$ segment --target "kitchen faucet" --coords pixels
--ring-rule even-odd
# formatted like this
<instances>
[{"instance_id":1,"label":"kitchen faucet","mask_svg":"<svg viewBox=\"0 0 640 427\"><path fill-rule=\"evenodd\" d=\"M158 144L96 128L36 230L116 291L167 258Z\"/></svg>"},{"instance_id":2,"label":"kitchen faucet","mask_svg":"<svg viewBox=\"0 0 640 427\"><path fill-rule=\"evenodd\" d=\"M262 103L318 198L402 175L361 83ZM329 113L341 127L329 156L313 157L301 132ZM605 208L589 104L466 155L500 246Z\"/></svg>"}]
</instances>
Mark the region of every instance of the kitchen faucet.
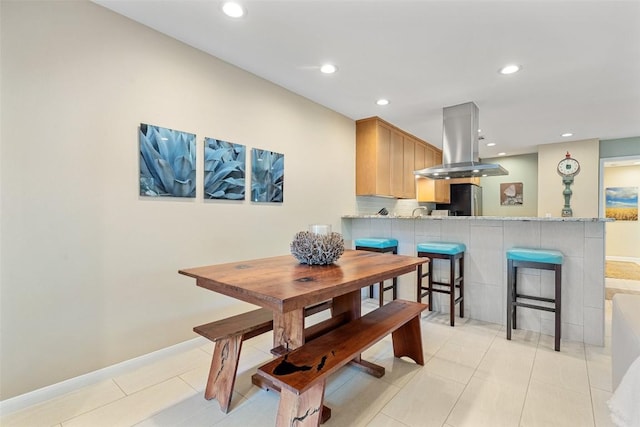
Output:
<instances>
[{"instance_id":1,"label":"kitchen faucet","mask_svg":"<svg viewBox=\"0 0 640 427\"><path fill-rule=\"evenodd\" d=\"M415 212L419 210L423 210L427 212L429 212L428 211L427 207L421 206L420 206L416 208L412 211L412 217L415 217ZM422 216L422 214L419 215Z\"/></svg>"}]
</instances>

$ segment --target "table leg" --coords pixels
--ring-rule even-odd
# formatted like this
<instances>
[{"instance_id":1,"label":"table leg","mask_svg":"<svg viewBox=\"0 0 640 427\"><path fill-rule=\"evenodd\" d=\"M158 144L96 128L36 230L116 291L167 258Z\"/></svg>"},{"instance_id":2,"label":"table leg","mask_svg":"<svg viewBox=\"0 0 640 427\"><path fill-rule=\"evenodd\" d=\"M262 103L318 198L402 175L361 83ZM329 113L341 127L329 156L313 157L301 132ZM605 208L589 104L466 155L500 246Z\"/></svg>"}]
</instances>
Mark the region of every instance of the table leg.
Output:
<instances>
[{"instance_id":1,"label":"table leg","mask_svg":"<svg viewBox=\"0 0 640 427\"><path fill-rule=\"evenodd\" d=\"M355 319L361 317L361 306L360 289L334 298L332 304L332 315L335 316L344 313L350 313L347 317L347 322Z\"/></svg>"},{"instance_id":2,"label":"table leg","mask_svg":"<svg viewBox=\"0 0 640 427\"><path fill-rule=\"evenodd\" d=\"M335 316L343 313L347 313L348 321L361 317L361 294L359 290L333 298L332 307L332 315ZM363 360L359 354L358 356L351 361L350 364L366 373L379 378L383 376L385 372L385 367Z\"/></svg>"},{"instance_id":3,"label":"table leg","mask_svg":"<svg viewBox=\"0 0 640 427\"><path fill-rule=\"evenodd\" d=\"M273 332L274 330L273 342L274 348L282 347L287 350L291 350L299 347L304 344L304 308L302 308L284 313L274 312L274 319Z\"/></svg>"}]
</instances>

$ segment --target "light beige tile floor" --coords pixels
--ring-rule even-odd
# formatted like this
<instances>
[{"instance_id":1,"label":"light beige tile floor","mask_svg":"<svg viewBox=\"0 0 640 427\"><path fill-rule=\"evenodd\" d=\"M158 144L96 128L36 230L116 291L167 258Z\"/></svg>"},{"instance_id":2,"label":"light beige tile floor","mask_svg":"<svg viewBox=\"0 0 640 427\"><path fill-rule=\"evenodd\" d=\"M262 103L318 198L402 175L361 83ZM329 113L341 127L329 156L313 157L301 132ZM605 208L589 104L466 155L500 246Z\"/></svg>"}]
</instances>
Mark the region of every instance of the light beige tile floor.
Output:
<instances>
[{"instance_id":1,"label":"light beige tile floor","mask_svg":"<svg viewBox=\"0 0 640 427\"><path fill-rule=\"evenodd\" d=\"M510 426L612 426L606 404L611 395L611 301L606 301L606 343L603 348L563 340L561 353L553 351L553 338L522 330L515 331L511 341L506 341L504 326L457 318L455 328L448 326L448 315L427 312L421 321L426 366L421 367L410 361L393 357L390 336L368 349L363 357L386 367L386 375L378 380L348 366L329 379L324 400L334 413L325 426L345 427L360 426L376 427L433 426L443 427ZM209 344L167 357L131 372L0 418L1 426L82 426L133 426L144 427L167 426L223 426L262 427L274 424L279 395L252 387L250 378L256 367L270 358L270 333L244 342L231 411L223 415L215 401L206 401L203 396L213 345ZM364 311L376 309L376 301L368 300L363 303Z\"/></svg>"}]
</instances>

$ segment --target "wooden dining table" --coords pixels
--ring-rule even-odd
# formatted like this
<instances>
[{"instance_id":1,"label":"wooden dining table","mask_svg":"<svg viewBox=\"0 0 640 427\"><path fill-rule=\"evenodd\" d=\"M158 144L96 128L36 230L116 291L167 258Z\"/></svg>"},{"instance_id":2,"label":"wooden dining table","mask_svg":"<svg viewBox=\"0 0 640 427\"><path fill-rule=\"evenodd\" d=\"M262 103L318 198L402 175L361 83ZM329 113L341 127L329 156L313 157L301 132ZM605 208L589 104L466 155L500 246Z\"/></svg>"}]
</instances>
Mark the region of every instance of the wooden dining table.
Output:
<instances>
[{"instance_id":1,"label":"wooden dining table","mask_svg":"<svg viewBox=\"0 0 640 427\"><path fill-rule=\"evenodd\" d=\"M414 271L421 275L423 265L429 258L423 258L346 249L342 256L334 263L327 265L312 265L302 264L291 255L279 256L192 268L181 269L178 273L195 278L197 286L249 303L269 309L273 312L273 348L287 351L299 347L305 343L305 307L331 300L332 317L319 326L314 324L316 335L321 334L323 324L327 330L359 317L361 313L361 288Z\"/></svg>"}]
</instances>

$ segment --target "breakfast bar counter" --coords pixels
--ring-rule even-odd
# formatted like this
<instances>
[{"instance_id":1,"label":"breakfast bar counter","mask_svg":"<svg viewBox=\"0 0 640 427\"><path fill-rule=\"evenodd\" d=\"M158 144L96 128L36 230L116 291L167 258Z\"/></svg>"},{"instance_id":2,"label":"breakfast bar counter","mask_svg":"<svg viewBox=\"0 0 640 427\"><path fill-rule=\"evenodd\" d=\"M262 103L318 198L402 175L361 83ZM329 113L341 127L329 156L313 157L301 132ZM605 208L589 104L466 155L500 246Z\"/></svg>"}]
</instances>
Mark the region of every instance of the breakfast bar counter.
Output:
<instances>
[{"instance_id":1,"label":"breakfast bar counter","mask_svg":"<svg viewBox=\"0 0 640 427\"><path fill-rule=\"evenodd\" d=\"M604 277L605 255L605 223L610 220L599 218L452 216L395 217L376 215L344 215L342 219L342 232L347 246L357 238L378 237L394 238L398 240L398 254L416 256L416 244L429 240L452 241L465 243L465 317L504 325L506 321L507 279L506 250L516 247L555 249L565 254L562 272L562 338L597 345L604 345L604 310L605 290ZM554 291L553 273L526 268L519 281L523 293L551 298ZM523 309L518 311L518 328L554 335L554 313ZM415 300L416 274L401 276L398 288L399 298ZM435 295L434 310L448 312L447 296ZM435 259L434 276L447 276L448 270Z\"/></svg>"}]
</instances>

